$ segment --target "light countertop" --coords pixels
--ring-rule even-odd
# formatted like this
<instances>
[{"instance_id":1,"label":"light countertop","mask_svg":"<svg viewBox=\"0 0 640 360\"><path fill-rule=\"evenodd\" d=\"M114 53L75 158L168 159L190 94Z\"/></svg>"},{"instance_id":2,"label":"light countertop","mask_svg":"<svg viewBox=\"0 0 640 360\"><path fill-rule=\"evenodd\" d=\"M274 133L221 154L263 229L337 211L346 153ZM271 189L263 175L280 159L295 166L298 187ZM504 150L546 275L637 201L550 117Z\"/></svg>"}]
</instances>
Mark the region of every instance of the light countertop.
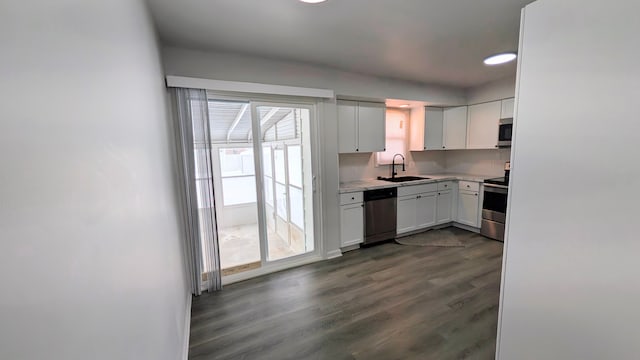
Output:
<instances>
[{"instance_id":1,"label":"light countertop","mask_svg":"<svg viewBox=\"0 0 640 360\"><path fill-rule=\"evenodd\" d=\"M485 179L497 177L495 176L486 176L467 174L422 174L416 176L428 178L428 179L396 183L374 179L366 179L355 181L340 183L339 193L345 193L369 190L390 187L398 187L429 183L444 180L458 180L478 182L483 182Z\"/></svg>"}]
</instances>

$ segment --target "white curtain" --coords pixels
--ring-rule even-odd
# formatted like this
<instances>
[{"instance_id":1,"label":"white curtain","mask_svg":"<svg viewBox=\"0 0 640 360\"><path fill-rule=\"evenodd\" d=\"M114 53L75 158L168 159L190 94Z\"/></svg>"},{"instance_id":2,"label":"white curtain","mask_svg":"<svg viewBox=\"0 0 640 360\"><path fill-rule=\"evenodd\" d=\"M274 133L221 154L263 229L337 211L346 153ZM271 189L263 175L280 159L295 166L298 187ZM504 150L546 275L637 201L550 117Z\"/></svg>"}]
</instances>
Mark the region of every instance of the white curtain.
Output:
<instances>
[{"instance_id":1,"label":"white curtain","mask_svg":"<svg viewBox=\"0 0 640 360\"><path fill-rule=\"evenodd\" d=\"M213 181L213 174L207 97L205 90L180 88L171 88L176 110L175 124L176 140L179 154L178 158L183 196L185 232L185 253L190 275L193 295L200 295L203 290L213 291L222 289L221 274Z\"/></svg>"}]
</instances>

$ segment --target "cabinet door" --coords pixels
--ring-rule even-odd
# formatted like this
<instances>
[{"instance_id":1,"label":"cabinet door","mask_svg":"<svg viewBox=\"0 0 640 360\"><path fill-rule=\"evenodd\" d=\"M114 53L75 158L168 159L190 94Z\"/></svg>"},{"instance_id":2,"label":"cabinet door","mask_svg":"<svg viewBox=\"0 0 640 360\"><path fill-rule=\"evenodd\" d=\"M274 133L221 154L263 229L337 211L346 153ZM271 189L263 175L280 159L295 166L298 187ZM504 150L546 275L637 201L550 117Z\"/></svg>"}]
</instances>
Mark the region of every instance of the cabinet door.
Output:
<instances>
[{"instance_id":1,"label":"cabinet door","mask_svg":"<svg viewBox=\"0 0 640 360\"><path fill-rule=\"evenodd\" d=\"M340 206L340 230L341 246L343 247L362 243L364 238L364 228L363 205L362 203L353 204Z\"/></svg>"},{"instance_id":2,"label":"cabinet door","mask_svg":"<svg viewBox=\"0 0 640 360\"><path fill-rule=\"evenodd\" d=\"M433 192L434 193L423 193L418 195L416 201L416 229L424 228L432 226L436 224L437 200L437 193Z\"/></svg>"},{"instance_id":3,"label":"cabinet door","mask_svg":"<svg viewBox=\"0 0 640 360\"><path fill-rule=\"evenodd\" d=\"M424 150L441 150L443 147L443 108L435 108L427 107L425 111L424 147Z\"/></svg>"},{"instance_id":4,"label":"cabinet door","mask_svg":"<svg viewBox=\"0 0 640 360\"><path fill-rule=\"evenodd\" d=\"M443 149L462 149L466 148L467 118L467 106L462 106L460 107L445 109L443 113L443 123L444 127L443 144Z\"/></svg>"},{"instance_id":5,"label":"cabinet door","mask_svg":"<svg viewBox=\"0 0 640 360\"><path fill-rule=\"evenodd\" d=\"M358 143L357 152L380 152L385 150L385 138L386 126L385 122L386 118L386 108L384 103L378 103L358 102Z\"/></svg>"},{"instance_id":6,"label":"cabinet door","mask_svg":"<svg viewBox=\"0 0 640 360\"><path fill-rule=\"evenodd\" d=\"M357 142L357 137L358 133L357 128L357 102L353 101L339 100L337 102L338 132L338 153L352 153L358 151Z\"/></svg>"},{"instance_id":7,"label":"cabinet door","mask_svg":"<svg viewBox=\"0 0 640 360\"><path fill-rule=\"evenodd\" d=\"M452 206L453 198L451 189L450 190L442 191L438 192L437 203L437 208L436 215L437 213L436 223L439 224L447 223L452 221Z\"/></svg>"},{"instance_id":8,"label":"cabinet door","mask_svg":"<svg viewBox=\"0 0 640 360\"><path fill-rule=\"evenodd\" d=\"M474 149L491 149L497 147L499 121L501 114L501 101L496 101L492 102L468 106L468 111L467 148Z\"/></svg>"},{"instance_id":9,"label":"cabinet door","mask_svg":"<svg viewBox=\"0 0 640 360\"><path fill-rule=\"evenodd\" d=\"M457 218L457 222L470 226L475 227L479 227L478 220L479 209L479 205L478 192L460 191L458 195Z\"/></svg>"},{"instance_id":10,"label":"cabinet door","mask_svg":"<svg viewBox=\"0 0 640 360\"><path fill-rule=\"evenodd\" d=\"M397 202L397 234L405 233L416 229L416 211L417 213L416 195L408 195L410 196L398 197Z\"/></svg>"},{"instance_id":11,"label":"cabinet door","mask_svg":"<svg viewBox=\"0 0 640 360\"><path fill-rule=\"evenodd\" d=\"M510 99L505 99L501 101L501 113L500 117L501 119L508 118L513 118L514 114L514 98L508 98Z\"/></svg>"}]
</instances>

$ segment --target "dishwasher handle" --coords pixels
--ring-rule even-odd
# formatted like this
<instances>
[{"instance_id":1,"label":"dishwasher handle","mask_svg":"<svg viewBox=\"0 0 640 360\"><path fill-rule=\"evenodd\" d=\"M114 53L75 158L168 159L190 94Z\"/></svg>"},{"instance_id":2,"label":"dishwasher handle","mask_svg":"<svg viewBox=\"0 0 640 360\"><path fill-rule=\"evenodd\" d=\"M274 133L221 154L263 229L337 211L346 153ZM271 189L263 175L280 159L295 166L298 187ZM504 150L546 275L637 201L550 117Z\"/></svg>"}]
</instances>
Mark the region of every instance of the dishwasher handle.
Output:
<instances>
[{"instance_id":1,"label":"dishwasher handle","mask_svg":"<svg viewBox=\"0 0 640 360\"><path fill-rule=\"evenodd\" d=\"M393 198L397 198L397 187L387 188L371 190L365 191L363 195L365 202Z\"/></svg>"}]
</instances>

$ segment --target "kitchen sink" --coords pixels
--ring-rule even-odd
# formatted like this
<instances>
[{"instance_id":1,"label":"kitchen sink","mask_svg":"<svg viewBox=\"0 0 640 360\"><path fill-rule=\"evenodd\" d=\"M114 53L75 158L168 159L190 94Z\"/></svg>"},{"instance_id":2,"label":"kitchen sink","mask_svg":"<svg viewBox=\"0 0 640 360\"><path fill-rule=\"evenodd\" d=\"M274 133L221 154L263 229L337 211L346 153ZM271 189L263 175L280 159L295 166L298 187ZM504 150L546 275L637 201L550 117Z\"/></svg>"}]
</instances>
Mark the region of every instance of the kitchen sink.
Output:
<instances>
[{"instance_id":1,"label":"kitchen sink","mask_svg":"<svg viewBox=\"0 0 640 360\"><path fill-rule=\"evenodd\" d=\"M422 180L431 179L426 177L408 176L402 176L400 177L387 178L383 177L378 177L379 180L387 181L392 182L402 182L411 181Z\"/></svg>"}]
</instances>

